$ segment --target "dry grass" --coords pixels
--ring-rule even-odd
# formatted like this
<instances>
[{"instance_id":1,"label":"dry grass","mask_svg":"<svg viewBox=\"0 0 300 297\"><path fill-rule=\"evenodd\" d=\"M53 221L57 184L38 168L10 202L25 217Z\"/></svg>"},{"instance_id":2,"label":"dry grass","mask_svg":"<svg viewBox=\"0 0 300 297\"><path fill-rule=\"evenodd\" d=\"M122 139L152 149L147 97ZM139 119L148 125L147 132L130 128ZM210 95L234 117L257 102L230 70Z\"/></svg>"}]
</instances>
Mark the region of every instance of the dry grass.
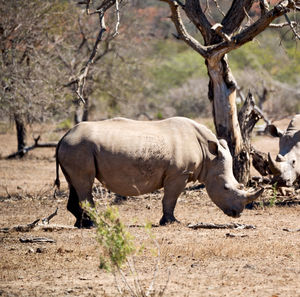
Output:
<instances>
[{"instance_id":1,"label":"dry grass","mask_svg":"<svg viewBox=\"0 0 300 297\"><path fill-rule=\"evenodd\" d=\"M158 287L163 287L167 278L167 270L171 271L170 280L165 296L300 296L300 241L299 232L285 232L283 228L294 230L300 228L299 207L269 207L264 209L246 210L240 218L234 220L226 216L210 201L205 192L206 191L186 191L179 199L175 214L182 223L151 229L160 246L161 264L157 280ZM0 296L117 296L112 276L98 269L99 253L93 230L75 230L48 232L34 230L29 233L0 233ZM52 185L55 175L54 149L40 149L32 152L23 160L6 161L0 159L0 227L29 223L36 219L45 217L59 207L58 214L50 223L56 224L73 225L74 219L66 210L67 184L63 183L63 191L61 196L54 198ZM161 193L128 199L118 204L120 215L126 225L142 225L149 221L157 224L161 215ZM256 225L256 230L210 230L202 229L194 230L187 228L187 223L196 223L201 222L226 223L233 222ZM146 285L150 283L155 263L155 259L149 250L136 257L136 265L141 278ZM53 244L28 244L20 243L19 238L24 236L40 236L52 238L57 242ZM3 156L15 150L14 135L1 134L0 142L7 145L0 150ZM144 242L147 247L151 242L142 227L129 227L130 231L137 239L138 244ZM263 148L268 138L256 139L257 145ZM105 202L98 193L99 208L104 206ZM238 236L230 238L225 235L229 232ZM39 247L41 252L36 252Z\"/></svg>"}]
</instances>

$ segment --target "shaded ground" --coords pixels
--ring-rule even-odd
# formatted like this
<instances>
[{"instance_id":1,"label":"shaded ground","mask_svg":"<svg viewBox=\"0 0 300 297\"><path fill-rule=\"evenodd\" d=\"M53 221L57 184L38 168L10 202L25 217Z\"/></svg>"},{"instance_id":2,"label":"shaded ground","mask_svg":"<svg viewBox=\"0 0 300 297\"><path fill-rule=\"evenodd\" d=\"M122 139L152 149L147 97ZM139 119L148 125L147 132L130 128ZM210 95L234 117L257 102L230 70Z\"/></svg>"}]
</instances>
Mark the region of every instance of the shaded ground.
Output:
<instances>
[{"instance_id":1,"label":"shaded ground","mask_svg":"<svg viewBox=\"0 0 300 297\"><path fill-rule=\"evenodd\" d=\"M300 228L300 206L286 207L268 207L244 211L241 218L233 219L226 216L211 202L204 189L186 190L179 199L175 214L182 223L164 227L153 228L152 231L160 245L161 263L157 279L157 288L162 287L167 279L168 269L171 273L165 296L300 296L300 232L295 231ZM37 228L28 233L15 232L7 233L0 233L0 296L118 296L113 277L109 274L99 269L99 253L94 230L63 229L59 231L45 232ZM52 186L55 176L54 149L37 149L29 154L25 159L12 161L0 160L0 228L30 223L36 219L46 217L58 207L58 215L51 220L51 225L65 225L71 227L74 223L74 218L66 210L67 185L64 181L62 185L63 192L54 199ZM161 216L161 192L129 199L118 204L121 217L139 244L151 245L151 241L143 228L137 226L142 225L146 222L158 223ZM146 283L150 283L155 266L155 255L145 252L136 257L135 261L140 278ZM232 222L255 225L257 229L237 230L221 229L217 230L203 229L193 230L187 227L188 223L198 223L205 222L220 224ZM273 138L255 137L255 145L263 151L271 150L275 156L278 146ZM11 153L16 146L14 135L4 134L0 136L0 141L3 145L0 152L2 156ZM31 236L53 238L56 243L21 243L20 238ZM98 192L96 196L100 209L108 200L113 201L113 195L101 196ZM228 238L227 233L237 236ZM128 273L127 278L132 279Z\"/></svg>"}]
</instances>

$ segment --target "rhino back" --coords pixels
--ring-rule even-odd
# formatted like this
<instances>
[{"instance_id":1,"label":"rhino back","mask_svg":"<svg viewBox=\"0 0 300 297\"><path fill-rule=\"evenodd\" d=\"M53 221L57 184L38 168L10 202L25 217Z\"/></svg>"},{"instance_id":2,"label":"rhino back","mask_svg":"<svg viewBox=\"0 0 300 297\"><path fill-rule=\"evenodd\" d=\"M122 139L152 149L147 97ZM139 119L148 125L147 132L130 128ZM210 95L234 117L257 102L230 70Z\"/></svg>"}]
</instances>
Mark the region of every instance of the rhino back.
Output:
<instances>
[{"instance_id":1,"label":"rhino back","mask_svg":"<svg viewBox=\"0 0 300 297\"><path fill-rule=\"evenodd\" d=\"M206 128L201 129L195 122L184 118L173 118L161 121L146 122L140 121L136 121L120 118L98 122L88 122L82 123L75 127L66 137L65 141L70 148L71 146L73 151L80 151L84 152L83 161L83 167L86 162L87 154L93 155L97 173L97 178L110 189L115 192L124 195L137 195L155 190L163 186L164 178L171 175L182 174L185 172L194 172L198 170L203 159L202 150L199 144L199 130L205 133L207 129L210 138L215 136ZM77 159L79 159L77 152Z\"/></svg>"}]
</instances>

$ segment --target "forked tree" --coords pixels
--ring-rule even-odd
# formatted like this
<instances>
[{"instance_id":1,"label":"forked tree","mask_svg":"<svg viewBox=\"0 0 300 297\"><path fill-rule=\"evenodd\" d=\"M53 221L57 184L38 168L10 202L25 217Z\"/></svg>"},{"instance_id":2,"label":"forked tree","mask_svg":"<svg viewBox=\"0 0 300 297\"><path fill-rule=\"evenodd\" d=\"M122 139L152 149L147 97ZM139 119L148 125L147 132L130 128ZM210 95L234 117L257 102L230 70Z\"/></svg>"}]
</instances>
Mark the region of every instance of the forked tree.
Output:
<instances>
[{"instance_id":1,"label":"forked tree","mask_svg":"<svg viewBox=\"0 0 300 297\"><path fill-rule=\"evenodd\" d=\"M214 121L217 136L226 140L233 156L233 167L236 178L241 182L247 182L249 177L250 153L249 134L259 117L254 108L253 101L249 100L239 114L236 107L237 85L229 66L226 55L230 52L253 40L258 35L270 26L277 27L290 26L296 38L300 39L296 29L296 23L290 21L287 13L300 10L300 1L287 0L281 1L271 1L276 4L272 6L265 0L240 0L226 1L227 5L226 13L223 13L222 20L214 20L212 15L208 13L209 0L204 1L196 0L159 0L168 4L171 12L171 19L175 26L179 38L204 58L209 77L209 88L208 97L211 102ZM98 5L95 10L91 11L90 6L95 5L94 1L87 0L78 2L84 5L88 14L99 13L100 31L94 48L95 52L105 30L104 13L109 9L116 9L116 33L120 24L119 9L122 0L108 0L98 1ZM285 22L280 24L273 24L273 20L285 15ZM211 4L216 6L221 10L218 1L214 0ZM256 13L249 17L254 6L257 5ZM194 38L200 34L190 34L195 31L201 34L201 38ZM193 25L194 29L188 30L186 24L189 23L189 29ZM88 61L93 62L93 53Z\"/></svg>"}]
</instances>

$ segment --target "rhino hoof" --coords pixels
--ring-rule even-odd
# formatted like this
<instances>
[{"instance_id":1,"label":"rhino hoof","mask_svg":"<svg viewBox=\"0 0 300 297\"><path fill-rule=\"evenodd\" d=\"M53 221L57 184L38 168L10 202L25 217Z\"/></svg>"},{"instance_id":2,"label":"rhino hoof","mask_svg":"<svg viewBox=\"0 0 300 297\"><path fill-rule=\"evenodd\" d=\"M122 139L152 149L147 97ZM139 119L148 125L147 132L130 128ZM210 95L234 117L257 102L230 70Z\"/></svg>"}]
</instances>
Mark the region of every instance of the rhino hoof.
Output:
<instances>
[{"instance_id":1,"label":"rhino hoof","mask_svg":"<svg viewBox=\"0 0 300 297\"><path fill-rule=\"evenodd\" d=\"M95 227L95 225L93 221L89 219L77 219L75 223L74 227L81 228L89 229Z\"/></svg>"},{"instance_id":2,"label":"rhino hoof","mask_svg":"<svg viewBox=\"0 0 300 297\"><path fill-rule=\"evenodd\" d=\"M179 223L181 223L173 216L169 217L163 216L160 221L159 223L162 227L163 226L174 223L174 222Z\"/></svg>"}]
</instances>

